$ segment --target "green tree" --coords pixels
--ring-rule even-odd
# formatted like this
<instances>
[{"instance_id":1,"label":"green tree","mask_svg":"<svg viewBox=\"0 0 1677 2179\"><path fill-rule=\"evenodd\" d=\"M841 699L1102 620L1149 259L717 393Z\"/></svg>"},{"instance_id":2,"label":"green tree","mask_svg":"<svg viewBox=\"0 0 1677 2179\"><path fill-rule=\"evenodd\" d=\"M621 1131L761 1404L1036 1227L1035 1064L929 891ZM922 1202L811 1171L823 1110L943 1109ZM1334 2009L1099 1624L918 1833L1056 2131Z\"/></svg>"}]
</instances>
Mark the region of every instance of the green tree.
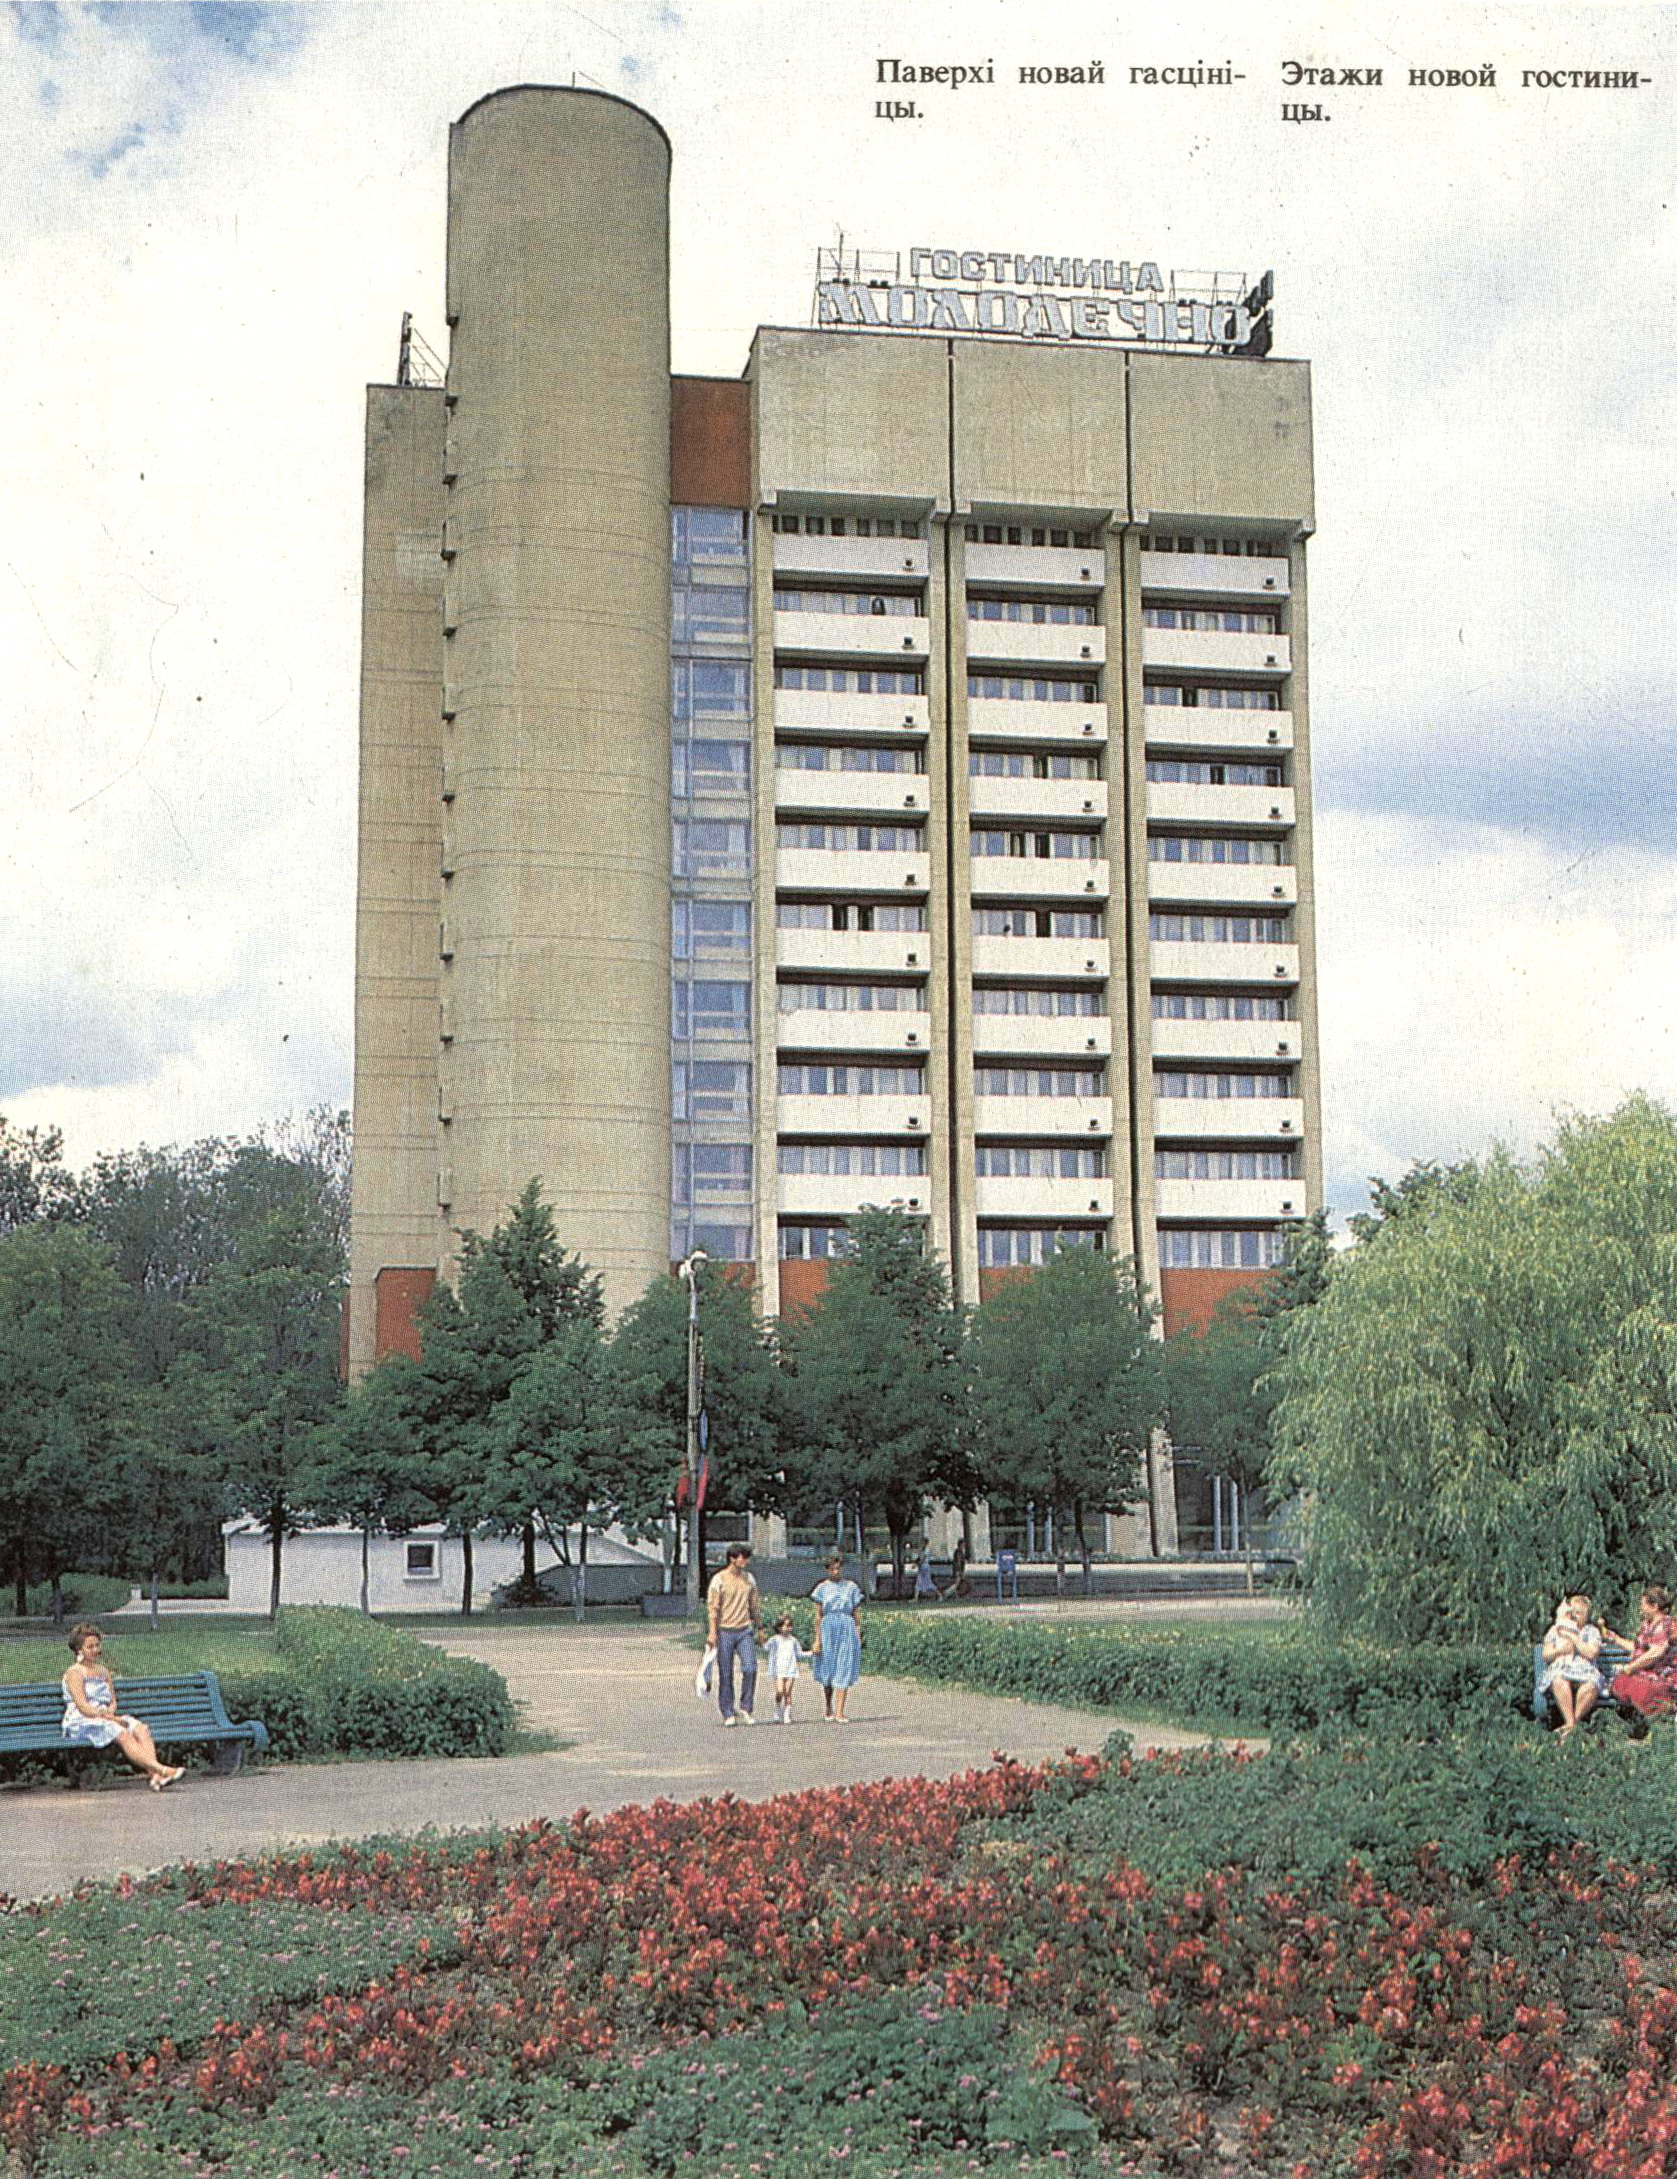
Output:
<instances>
[{"instance_id":1,"label":"green tree","mask_svg":"<svg viewBox=\"0 0 1677 2179\"><path fill-rule=\"evenodd\" d=\"M1278 1477L1306 1494L1310 1607L1327 1624L1397 1639L1510 1637L1541 1623L1558 1587L1572 1585L1618 1595L1667 1568L1677 1544L1677 1125L1668 1111L1638 1097L1608 1119L1572 1121L1530 1167L1496 1155L1471 1181L1429 1188L1338 1262L1320 1303L1294 1318L1280 1366L1281 1398L1274 1417Z\"/></svg>"},{"instance_id":2,"label":"green tree","mask_svg":"<svg viewBox=\"0 0 1677 2179\"><path fill-rule=\"evenodd\" d=\"M1276 1370L1299 1312L1311 1309L1327 1289L1335 1256L1323 1211L1285 1230L1282 1261L1263 1281L1225 1297L1203 1329L1183 1328L1165 1343L1164 1360L1170 1431L1176 1447L1195 1451L1214 1472L1234 1481L1247 1501L1268 1483L1273 1448L1272 1417L1279 1391ZM1244 1523L1248 1587L1253 1586L1251 1517Z\"/></svg>"},{"instance_id":3,"label":"green tree","mask_svg":"<svg viewBox=\"0 0 1677 2179\"><path fill-rule=\"evenodd\" d=\"M717 1264L697 1266L699 1324L711 1479L707 1502L755 1512L781 1510L787 1501L788 1481L785 1465L787 1388L749 1287ZM611 1345L612 1377L622 1443L634 1455L640 1496L631 1509L639 1533L650 1533L666 1516L686 1458L688 1295L680 1280L668 1276L656 1279L619 1320Z\"/></svg>"},{"instance_id":4,"label":"green tree","mask_svg":"<svg viewBox=\"0 0 1677 2179\"><path fill-rule=\"evenodd\" d=\"M606 1343L598 1325L586 1316L556 1326L555 1332L529 1355L512 1379L507 1392L482 1427L486 1473L493 1478L495 1497L485 1506L490 1518L502 1528L538 1528L559 1560L570 1565L573 1609L579 1622L585 1614L589 1533L624 1517L633 1526L625 1501L638 1495L632 1454L626 1453L616 1428ZM573 1527L578 1538L573 1558L569 1538ZM533 1560L527 1556L527 1574L533 1585Z\"/></svg>"},{"instance_id":5,"label":"green tree","mask_svg":"<svg viewBox=\"0 0 1677 2179\"><path fill-rule=\"evenodd\" d=\"M148 1580L152 1630L158 1630L161 1575L165 1567L183 1560L195 1535L220 1532L225 1468L214 1387L201 1355L188 1351L177 1358L161 1382L138 1381L131 1387L127 1407L122 1475L124 1502L124 1563L117 1569Z\"/></svg>"},{"instance_id":6,"label":"green tree","mask_svg":"<svg viewBox=\"0 0 1677 2179\"><path fill-rule=\"evenodd\" d=\"M336 1248L304 1207L269 1212L241 1235L234 1256L212 1269L192 1296L193 1327L203 1345L226 1468L227 1503L259 1520L270 1539L270 1617L279 1611L284 1539L309 1521L310 1510L296 1486L313 1453L315 1432L331 1417L340 1397L337 1371L343 1270Z\"/></svg>"},{"instance_id":7,"label":"green tree","mask_svg":"<svg viewBox=\"0 0 1677 2179\"><path fill-rule=\"evenodd\" d=\"M1146 1451L1164 1408L1160 1351L1150 1332L1154 1311L1138 1289L1133 1264L1087 1247L1062 1248L1032 1273L1005 1280L974 1314L971 1324L975 1415L985 1487L1013 1500L1032 1500L1054 1512L1058 1594L1065 1594L1066 1535L1073 1527L1087 1560L1086 1516L1130 1503L1145 1491Z\"/></svg>"},{"instance_id":8,"label":"green tree","mask_svg":"<svg viewBox=\"0 0 1677 2179\"><path fill-rule=\"evenodd\" d=\"M0 1532L9 1544L19 1614L32 1572L56 1582L80 1558L117 1562L122 1551L124 1500L122 1432L124 1385L132 1365L120 1322L120 1292L108 1253L96 1240L72 1227L36 1220L0 1238Z\"/></svg>"},{"instance_id":9,"label":"green tree","mask_svg":"<svg viewBox=\"0 0 1677 2179\"><path fill-rule=\"evenodd\" d=\"M0 1116L0 1236L37 1221L60 1219L74 1214L76 1195L75 1182L63 1164L62 1134L58 1129L16 1128Z\"/></svg>"},{"instance_id":10,"label":"green tree","mask_svg":"<svg viewBox=\"0 0 1677 2179\"><path fill-rule=\"evenodd\" d=\"M374 1533L404 1534L435 1515L430 1447L412 1420L424 1408L420 1367L406 1356L393 1356L350 1389L338 1410L310 1437L293 1490L316 1520L346 1523L361 1531L360 1609L370 1611L370 1549Z\"/></svg>"},{"instance_id":11,"label":"green tree","mask_svg":"<svg viewBox=\"0 0 1677 2179\"><path fill-rule=\"evenodd\" d=\"M833 1261L827 1290L807 1312L782 1319L779 1344L791 1372L789 1392L812 1498L857 1506L866 1522L888 1528L896 1587L901 1594L909 1534L924 1516L929 1498L968 1505L976 1492L963 1324L951 1301L946 1267L927 1247L922 1223L897 1210L865 1210L849 1222L850 1253Z\"/></svg>"}]
</instances>

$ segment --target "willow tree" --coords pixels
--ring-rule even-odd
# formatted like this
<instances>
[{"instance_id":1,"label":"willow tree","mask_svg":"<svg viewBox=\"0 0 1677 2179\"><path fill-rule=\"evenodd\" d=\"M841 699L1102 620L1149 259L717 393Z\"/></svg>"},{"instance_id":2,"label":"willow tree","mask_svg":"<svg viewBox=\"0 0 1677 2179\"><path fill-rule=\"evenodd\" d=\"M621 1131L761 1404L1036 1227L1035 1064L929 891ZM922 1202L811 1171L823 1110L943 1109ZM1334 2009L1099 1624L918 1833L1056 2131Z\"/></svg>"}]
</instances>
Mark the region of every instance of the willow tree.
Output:
<instances>
[{"instance_id":1,"label":"willow tree","mask_svg":"<svg viewBox=\"0 0 1677 2179\"><path fill-rule=\"evenodd\" d=\"M1305 1492L1308 1580L1313 1611L1329 1625L1397 1640L1510 1637L1540 1625L1558 1589L1578 1585L1619 1600L1668 1570L1677 1547L1677 1119L1640 1097L1605 1120L1575 1120L1527 1167L1500 1153L1470 1177L1453 1167L1448 1184L1425 1189L1342 1259L1319 1303L1296 1318L1281 1366L1274 1480Z\"/></svg>"}]
</instances>

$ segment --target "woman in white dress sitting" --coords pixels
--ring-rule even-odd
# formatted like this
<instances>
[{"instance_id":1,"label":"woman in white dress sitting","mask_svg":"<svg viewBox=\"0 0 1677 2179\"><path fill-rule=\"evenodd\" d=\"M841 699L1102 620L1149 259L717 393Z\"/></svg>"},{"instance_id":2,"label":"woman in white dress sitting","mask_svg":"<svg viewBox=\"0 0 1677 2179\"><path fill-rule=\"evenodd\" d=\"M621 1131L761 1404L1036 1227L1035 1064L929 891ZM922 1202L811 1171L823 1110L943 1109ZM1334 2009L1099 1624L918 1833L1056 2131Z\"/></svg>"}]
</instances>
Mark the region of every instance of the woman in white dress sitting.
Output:
<instances>
[{"instance_id":1,"label":"woman in white dress sitting","mask_svg":"<svg viewBox=\"0 0 1677 2179\"><path fill-rule=\"evenodd\" d=\"M63 1677L62 1688L67 1702L61 1729L65 1740L74 1745L102 1747L116 1744L132 1764L145 1773L152 1791L159 1791L184 1775L181 1768L162 1764L150 1729L142 1720L117 1710L113 1677L102 1661L102 1636L95 1626L85 1623L74 1628L68 1642L75 1661Z\"/></svg>"}]
</instances>

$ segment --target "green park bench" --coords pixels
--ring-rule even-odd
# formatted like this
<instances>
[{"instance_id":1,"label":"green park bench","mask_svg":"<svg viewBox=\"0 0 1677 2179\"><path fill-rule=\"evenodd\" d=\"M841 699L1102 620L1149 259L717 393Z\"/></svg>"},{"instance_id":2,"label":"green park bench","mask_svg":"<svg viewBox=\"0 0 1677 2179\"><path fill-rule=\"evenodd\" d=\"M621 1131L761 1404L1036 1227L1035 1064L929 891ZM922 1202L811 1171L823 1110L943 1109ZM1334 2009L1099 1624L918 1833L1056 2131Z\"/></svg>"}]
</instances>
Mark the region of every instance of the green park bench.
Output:
<instances>
[{"instance_id":1,"label":"green park bench","mask_svg":"<svg viewBox=\"0 0 1677 2179\"><path fill-rule=\"evenodd\" d=\"M151 1678L122 1678L117 1684L118 1707L148 1724L159 1748L204 1745L212 1749L212 1767L220 1776L237 1773L248 1746L260 1754L267 1751L270 1736L260 1720L230 1721L214 1672L203 1672ZM91 1758L121 1750L104 1750L67 1740L61 1729L66 1700L61 1685L51 1683L0 1687L0 1758L23 1754L53 1754L69 1758L73 1783L87 1786L98 1773Z\"/></svg>"}]
</instances>

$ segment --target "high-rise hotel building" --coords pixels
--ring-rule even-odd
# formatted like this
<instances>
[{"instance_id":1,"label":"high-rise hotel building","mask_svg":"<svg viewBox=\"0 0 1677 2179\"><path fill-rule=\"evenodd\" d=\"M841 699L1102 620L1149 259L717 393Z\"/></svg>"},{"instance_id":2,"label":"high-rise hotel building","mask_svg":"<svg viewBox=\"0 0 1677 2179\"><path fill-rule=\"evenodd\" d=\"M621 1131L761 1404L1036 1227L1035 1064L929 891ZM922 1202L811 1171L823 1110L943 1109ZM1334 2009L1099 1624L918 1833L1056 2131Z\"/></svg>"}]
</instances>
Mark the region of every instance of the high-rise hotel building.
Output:
<instances>
[{"instance_id":1,"label":"high-rise hotel building","mask_svg":"<svg viewBox=\"0 0 1677 2179\"><path fill-rule=\"evenodd\" d=\"M936 330L980 313L869 296L832 329L760 328L738 380L670 375L667 140L647 114L601 93L522 87L477 103L451 132L447 386L372 387L367 422L351 1354L355 1368L412 1339L411 1310L470 1228L488 1230L534 1174L617 1308L692 1247L751 1266L767 1312L809 1301L859 1207L897 1202L923 1217L964 1301L1067 1242L1133 1255L1173 1326L1274 1261L1279 1230L1320 1202L1305 634L1305 541L1314 523L1308 366L1149 338L1188 311L1036 306L1057 337L1025 338L1018 303L982 313L998 332Z\"/></svg>"}]
</instances>

